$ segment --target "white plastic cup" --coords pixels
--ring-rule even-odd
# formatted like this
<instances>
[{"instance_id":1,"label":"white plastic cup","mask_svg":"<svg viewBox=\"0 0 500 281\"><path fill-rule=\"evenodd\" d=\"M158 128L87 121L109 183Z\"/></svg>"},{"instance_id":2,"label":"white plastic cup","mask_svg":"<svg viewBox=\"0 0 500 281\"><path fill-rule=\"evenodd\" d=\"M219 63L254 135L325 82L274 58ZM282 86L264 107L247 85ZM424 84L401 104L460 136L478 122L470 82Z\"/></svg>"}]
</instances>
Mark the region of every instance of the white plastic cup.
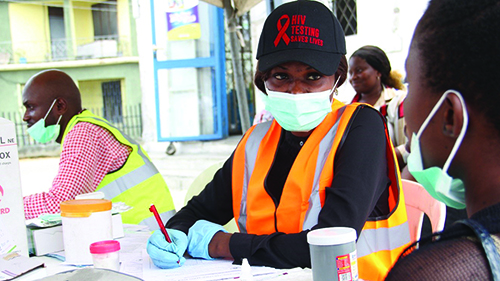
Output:
<instances>
[{"instance_id":1,"label":"white plastic cup","mask_svg":"<svg viewBox=\"0 0 500 281\"><path fill-rule=\"evenodd\" d=\"M119 257L120 243L114 240L107 240L103 241L95 242L90 245L90 252L92 256L94 268L111 269L109 270L119 271L120 267Z\"/></svg>"},{"instance_id":2,"label":"white plastic cup","mask_svg":"<svg viewBox=\"0 0 500 281\"><path fill-rule=\"evenodd\" d=\"M330 228L324 228L311 231L307 234L307 239L310 249L313 278L314 281L332 280L337 281L343 281L358 280L358 269L356 247L356 232L353 228L345 227L332 227Z\"/></svg>"}]
</instances>

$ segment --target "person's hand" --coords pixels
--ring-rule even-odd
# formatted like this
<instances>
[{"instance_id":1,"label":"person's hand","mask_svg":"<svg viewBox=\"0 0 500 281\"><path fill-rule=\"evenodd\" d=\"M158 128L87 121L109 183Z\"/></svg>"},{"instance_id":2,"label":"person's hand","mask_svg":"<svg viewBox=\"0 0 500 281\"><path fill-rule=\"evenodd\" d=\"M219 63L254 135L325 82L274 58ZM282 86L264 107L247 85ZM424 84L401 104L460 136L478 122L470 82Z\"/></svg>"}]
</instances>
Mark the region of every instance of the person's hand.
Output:
<instances>
[{"instance_id":1,"label":"person's hand","mask_svg":"<svg viewBox=\"0 0 500 281\"><path fill-rule=\"evenodd\" d=\"M189 254L194 257L206 259L214 259L209 254L209 244L215 234L220 231L227 232L221 225L217 224L204 220L199 220L189 229L188 236L188 247L187 249Z\"/></svg>"},{"instance_id":2,"label":"person's hand","mask_svg":"<svg viewBox=\"0 0 500 281\"><path fill-rule=\"evenodd\" d=\"M165 237L161 231L157 230L152 234L148 240L147 251L153 262L156 266L163 269L180 267L184 264L185 260L183 256L185 252L187 247L187 243L188 239L185 233L181 231L173 229L167 229L168 234L171 239L172 243L168 243Z\"/></svg>"}]
</instances>

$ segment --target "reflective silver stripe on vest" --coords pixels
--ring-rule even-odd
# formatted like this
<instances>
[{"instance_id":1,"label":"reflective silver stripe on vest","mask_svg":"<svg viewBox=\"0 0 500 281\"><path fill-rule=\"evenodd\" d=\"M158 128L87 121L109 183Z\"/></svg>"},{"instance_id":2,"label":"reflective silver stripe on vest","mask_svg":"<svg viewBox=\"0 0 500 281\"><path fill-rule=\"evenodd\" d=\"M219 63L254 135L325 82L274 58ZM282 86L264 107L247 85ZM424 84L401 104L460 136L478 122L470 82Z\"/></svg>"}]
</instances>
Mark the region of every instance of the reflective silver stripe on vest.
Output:
<instances>
[{"instance_id":1,"label":"reflective silver stripe on vest","mask_svg":"<svg viewBox=\"0 0 500 281\"><path fill-rule=\"evenodd\" d=\"M307 211L305 217L302 229L305 230L310 229L317 224L318 220L319 213L322 209L319 193L319 182L321 174L325 163L331 150L334 139L337 133L338 128L340 119L339 117L334 125L322 139L319 145L318 159L317 160L314 179L313 186L310 196L309 201L309 206Z\"/></svg>"},{"instance_id":2,"label":"reflective silver stripe on vest","mask_svg":"<svg viewBox=\"0 0 500 281\"><path fill-rule=\"evenodd\" d=\"M142 225L146 225L149 227L150 231L153 231L159 229L159 225L154 216L152 216L143 220L138 224ZM169 210L171 211L164 212L159 214L161 218L163 223L165 223L177 212L174 210Z\"/></svg>"},{"instance_id":3,"label":"reflective silver stripe on vest","mask_svg":"<svg viewBox=\"0 0 500 281\"><path fill-rule=\"evenodd\" d=\"M87 119L93 119L102 122L115 129L118 130L127 141L137 146L137 152L145 163L141 166L118 178L113 181L102 187L98 191L105 193L105 198L110 200L115 197L127 190L135 186L159 173L159 172L152 162L150 160L144 153L142 149L138 143L127 135L122 132L117 128L106 120L93 117L83 117L82 120Z\"/></svg>"},{"instance_id":4,"label":"reflective silver stripe on vest","mask_svg":"<svg viewBox=\"0 0 500 281\"><path fill-rule=\"evenodd\" d=\"M330 152L332 144L338 129L340 118L338 118L336 122L323 138L320 142L319 147L318 158L316 164L315 173L312 190L309 200L309 207L307 211L303 225L303 230L309 229L317 224L318 216L321 209L321 204L319 194L319 182L322 170ZM238 225L241 233L246 233L246 221L247 217L246 210L246 197L249 180L255 165L255 161L258 151L262 139L270 128L270 123L266 126L259 126L262 124L258 124L248 139L245 149L245 164L244 183L242 193L240 212L240 216L238 220ZM267 124L266 122L261 125Z\"/></svg>"},{"instance_id":5,"label":"reflective silver stripe on vest","mask_svg":"<svg viewBox=\"0 0 500 281\"><path fill-rule=\"evenodd\" d=\"M148 162L143 165L132 171L118 178L104 186L98 190L105 194L105 198L110 200L115 197L127 190L156 175L158 172L155 166L150 162Z\"/></svg>"},{"instance_id":6,"label":"reflective silver stripe on vest","mask_svg":"<svg viewBox=\"0 0 500 281\"><path fill-rule=\"evenodd\" d=\"M408 238L410 237L409 231L409 227L407 222L403 223L403 224L389 228L363 229L357 242L357 250L358 258L368 255L375 252L386 250L393 250L400 247L405 245L410 242Z\"/></svg>"},{"instance_id":7,"label":"reflective silver stripe on vest","mask_svg":"<svg viewBox=\"0 0 500 281\"><path fill-rule=\"evenodd\" d=\"M246 233L247 207L246 200L249 181L254 169L260 143L268 131L272 123L271 121L258 124L251 133L247 140L245 148L245 167L243 183L242 190L242 195L240 209L240 215L237 222L240 232Z\"/></svg>"}]
</instances>

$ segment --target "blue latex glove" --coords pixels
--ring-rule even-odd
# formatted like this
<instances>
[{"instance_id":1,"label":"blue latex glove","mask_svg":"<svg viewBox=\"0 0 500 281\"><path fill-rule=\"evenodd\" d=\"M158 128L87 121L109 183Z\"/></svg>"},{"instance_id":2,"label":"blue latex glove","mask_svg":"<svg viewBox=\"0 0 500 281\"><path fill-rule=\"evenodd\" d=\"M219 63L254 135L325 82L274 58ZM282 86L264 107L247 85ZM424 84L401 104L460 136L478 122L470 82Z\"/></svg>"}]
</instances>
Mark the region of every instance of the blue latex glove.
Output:
<instances>
[{"instance_id":1,"label":"blue latex glove","mask_svg":"<svg viewBox=\"0 0 500 281\"><path fill-rule=\"evenodd\" d=\"M184 264L185 260L183 256L186 250L187 246L187 237L185 233L181 231L173 229L167 229L168 234L171 239L172 243L168 243L165 237L161 231L157 230L152 234L148 240L147 251L153 262L156 266L163 269L180 267Z\"/></svg>"},{"instance_id":2,"label":"blue latex glove","mask_svg":"<svg viewBox=\"0 0 500 281\"><path fill-rule=\"evenodd\" d=\"M221 225L217 224L204 220L199 220L189 229L188 236L188 252L191 256L210 260L214 259L209 254L208 246L213 237L216 233L220 231L227 232Z\"/></svg>"}]
</instances>

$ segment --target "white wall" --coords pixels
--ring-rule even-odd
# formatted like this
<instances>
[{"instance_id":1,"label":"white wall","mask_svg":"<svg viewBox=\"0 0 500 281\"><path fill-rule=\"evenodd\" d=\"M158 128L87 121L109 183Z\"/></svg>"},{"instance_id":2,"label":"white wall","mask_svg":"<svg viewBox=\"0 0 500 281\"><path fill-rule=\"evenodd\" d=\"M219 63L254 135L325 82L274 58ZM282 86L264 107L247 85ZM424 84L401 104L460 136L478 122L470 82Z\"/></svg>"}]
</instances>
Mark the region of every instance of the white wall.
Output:
<instances>
[{"instance_id":1,"label":"white wall","mask_svg":"<svg viewBox=\"0 0 500 281\"><path fill-rule=\"evenodd\" d=\"M392 69L400 71L404 76L405 72L404 66L414 29L418 21L427 7L428 0L357 0L358 35L346 36L347 54L347 59L356 50L365 45L374 45L379 47L385 51L389 58ZM341 95L340 99L347 99L350 103L350 98L354 95L354 91L347 80L341 90Z\"/></svg>"},{"instance_id":2,"label":"white wall","mask_svg":"<svg viewBox=\"0 0 500 281\"><path fill-rule=\"evenodd\" d=\"M147 143L155 143L157 139L156 121L157 117L155 95L155 90L153 64L152 25L151 27L150 0L138 0L136 1L132 1L133 11L136 18L137 38L139 58L139 66L142 96L143 133L143 140Z\"/></svg>"}]
</instances>

